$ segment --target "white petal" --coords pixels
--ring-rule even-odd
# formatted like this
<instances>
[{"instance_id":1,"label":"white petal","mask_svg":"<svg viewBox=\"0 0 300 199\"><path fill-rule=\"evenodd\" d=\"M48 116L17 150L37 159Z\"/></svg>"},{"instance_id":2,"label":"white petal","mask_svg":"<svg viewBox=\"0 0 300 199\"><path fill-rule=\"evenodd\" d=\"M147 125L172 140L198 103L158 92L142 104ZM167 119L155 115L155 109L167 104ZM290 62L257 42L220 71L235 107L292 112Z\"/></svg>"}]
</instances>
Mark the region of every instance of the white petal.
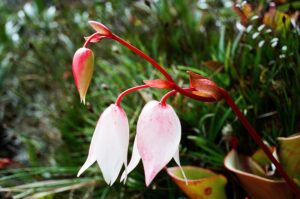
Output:
<instances>
[{"instance_id":1,"label":"white petal","mask_svg":"<svg viewBox=\"0 0 300 199\"><path fill-rule=\"evenodd\" d=\"M97 161L100 167L104 177L105 181L109 184L113 184L118 176L123 164L124 164L126 168L127 162L127 155L129 139L129 128L128 121L126 115L123 110L115 105L111 105L110 107L105 110L101 116L97 125L96 130L100 132L101 138L99 138L97 154Z\"/></svg>"},{"instance_id":2,"label":"white petal","mask_svg":"<svg viewBox=\"0 0 300 199\"><path fill-rule=\"evenodd\" d=\"M87 168L88 168L96 161L97 145L98 147L97 143L98 143L97 139L101 138L101 135L97 135L101 132L95 130L93 134L89 150L88 156L84 164L79 171L77 175L78 178Z\"/></svg>"},{"instance_id":3,"label":"white petal","mask_svg":"<svg viewBox=\"0 0 300 199\"><path fill-rule=\"evenodd\" d=\"M145 173L145 177L146 185L148 186L161 169L162 170L170 160L171 160L178 148L181 137L181 127L179 119L172 107L168 105L162 106L159 102L155 101L151 101L145 105L140 116L138 120L137 129L137 147L143 163Z\"/></svg>"},{"instance_id":4,"label":"white petal","mask_svg":"<svg viewBox=\"0 0 300 199\"><path fill-rule=\"evenodd\" d=\"M173 157L176 163L179 167L186 183L187 186L188 184L188 182L185 174L184 171L181 166L179 155L179 149L178 149Z\"/></svg>"},{"instance_id":5,"label":"white petal","mask_svg":"<svg viewBox=\"0 0 300 199\"><path fill-rule=\"evenodd\" d=\"M125 183L127 175L137 166L141 158L138 151L137 146L137 137L135 137L133 148L131 159L127 167L127 170L124 171L121 177L121 181L125 180L124 181L124 183Z\"/></svg>"},{"instance_id":6,"label":"white petal","mask_svg":"<svg viewBox=\"0 0 300 199\"><path fill-rule=\"evenodd\" d=\"M104 179L106 183L112 185L115 181L118 176L123 164L124 164L126 168L127 162L127 155L129 139L129 127L127 117L125 113L121 108L116 106L117 105L112 104L103 112L98 121L92 140L89 153L89 156L82 170L83 170L90 165L96 160L102 172Z\"/></svg>"},{"instance_id":7,"label":"white petal","mask_svg":"<svg viewBox=\"0 0 300 199\"><path fill-rule=\"evenodd\" d=\"M79 171L77 175L78 178L87 168L88 168L97 160L91 155L89 155L86 161Z\"/></svg>"}]
</instances>

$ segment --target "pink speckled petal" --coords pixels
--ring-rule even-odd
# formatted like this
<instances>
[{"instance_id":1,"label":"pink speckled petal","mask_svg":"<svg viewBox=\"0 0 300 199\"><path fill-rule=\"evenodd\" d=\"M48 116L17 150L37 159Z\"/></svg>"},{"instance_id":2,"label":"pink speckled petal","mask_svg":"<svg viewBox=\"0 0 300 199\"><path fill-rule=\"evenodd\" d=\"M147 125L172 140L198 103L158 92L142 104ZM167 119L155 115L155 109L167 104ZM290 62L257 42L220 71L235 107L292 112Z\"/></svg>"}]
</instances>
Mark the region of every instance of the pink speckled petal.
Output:
<instances>
[{"instance_id":1,"label":"pink speckled petal","mask_svg":"<svg viewBox=\"0 0 300 199\"><path fill-rule=\"evenodd\" d=\"M178 149L181 136L181 127L179 119L172 107L168 105L163 106L157 101L150 101L144 107L138 120L137 127L137 147L143 163L145 174L146 187L150 184L159 171L161 171L172 158Z\"/></svg>"}]
</instances>

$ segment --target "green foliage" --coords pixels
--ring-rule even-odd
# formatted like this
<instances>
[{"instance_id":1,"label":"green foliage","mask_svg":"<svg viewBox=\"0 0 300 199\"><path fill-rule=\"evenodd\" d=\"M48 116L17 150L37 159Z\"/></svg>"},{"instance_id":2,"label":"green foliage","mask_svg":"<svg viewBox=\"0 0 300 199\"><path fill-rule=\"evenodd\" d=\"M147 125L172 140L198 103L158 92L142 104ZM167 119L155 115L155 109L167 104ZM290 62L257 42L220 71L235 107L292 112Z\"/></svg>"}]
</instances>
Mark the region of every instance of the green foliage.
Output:
<instances>
[{"instance_id":1,"label":"green foliage","mask_svg":"<svg viewBox=\"0 0 300 199\"><path fill-rule=\"evenodd\" d=\"M165 0L154 2L146 1L76 2L34 0L18 4L14 1L0 1L0 8L0 29L0 111L0 128L6 136L1 146L1 157L14 158L16 169L7 169L0 172L0 187L11 190L18 185L25 185L31 188L10 192L19 199L39 193L50 193L40 197L49 198L69 197L78 198L88 197L103 198L178 198L184 196L163 171L148 189L144 184L143 169L141 164L129 177L125 185L117 183L112 187L106 186L96 165L80 178L76 178L77 171L85 160L93 131L99 115L109 104L114 102L118 94L129 87L141 84L144 79L154 79L163 77L151 65L118 44L105 39L98 44L90 46L95 53L95 71L87 97L87 107L81 104L73 82L71 68L72 55L84 42L83 37L93 33L86 22L90 19L101 21L116 33L147 53L167 69L181 86L189 86L186 70L190 70L208 77L229 91L237 104L262 136L272 144L276 144L276 137L289 135L299 131L300 105L300 76L299 33L292 29L279 32L271 31L266 27L253 39L262 22L253 20L248 26L253 26L252 30L241 32L236 29L237 16L230 7L226 7L226 1L209 1L206 8L197 1ZM227 174L222 163L232 136L238 137L240 150L246 153L252 153L257 147L225 103L202 103L176 96L168 100L176 110L182 122L183 132L181 147L181 164L208 167ZM135 126L139 113L146 101L153 98L158 99L168 91L152 89L142 91L125 97L122 104L128 116L131 129L131 146L135 133ZM235 188L233 180L228 188L232 193L231 198L241 198L243 194L239 188ZM45 187L41 182L52 179L51 187ZM13 142L11 153L7 142ZM278 38L277 45L273 47L274 38ZM52 191L65 187L64 191ZM208 64L212 59L215 64ZM259 47L263 40L263 46Z\"/></svg>"}]
</instances>

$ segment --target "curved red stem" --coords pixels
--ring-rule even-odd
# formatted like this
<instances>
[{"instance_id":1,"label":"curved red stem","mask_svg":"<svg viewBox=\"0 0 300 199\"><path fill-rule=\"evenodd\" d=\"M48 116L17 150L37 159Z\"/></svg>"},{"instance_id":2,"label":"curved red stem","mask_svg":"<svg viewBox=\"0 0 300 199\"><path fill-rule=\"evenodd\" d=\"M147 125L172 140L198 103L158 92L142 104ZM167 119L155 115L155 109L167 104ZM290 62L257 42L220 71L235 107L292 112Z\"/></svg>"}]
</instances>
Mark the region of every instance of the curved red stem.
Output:
<instances>
[{"instance_id":1,"label":"curved red stem","mask_svg":"<svg viewBox=\"0 0 300 199\"><path fill-rule=\"evenodd\" d=\"M139 86L133 87L126 90L119 94L119 95L115 103L117 106L120 106L120 103L123 97L129 93L142 89L150 87L147 85L141 85Z\"/></svg>"},{"instance_id":2,"label":"curved red stem","mask_svg":"<svg viewBox=\"0 0 300 199\"><path fill-rule=\"evenodd\" d=\"M95 36L99 35L99 33L97 32L93 34L85 41L85 42L83 46L84 47L86 48L89 43Z\"/></svg>"},{"instance_id":3,"label":"curved red stem","mask_svg":"<svg viewBox=\"0 0 300 199\"><path fill-rule=\"evenodd\" d=\"M177 93L179 91L175 90L173 90L165 94L162 98L160 102L161 105L165 106L166 104L166 100L171 96ZM186 91L192 91L196 89L193 88L181 88Z\"/></svg>"}]
</instances>

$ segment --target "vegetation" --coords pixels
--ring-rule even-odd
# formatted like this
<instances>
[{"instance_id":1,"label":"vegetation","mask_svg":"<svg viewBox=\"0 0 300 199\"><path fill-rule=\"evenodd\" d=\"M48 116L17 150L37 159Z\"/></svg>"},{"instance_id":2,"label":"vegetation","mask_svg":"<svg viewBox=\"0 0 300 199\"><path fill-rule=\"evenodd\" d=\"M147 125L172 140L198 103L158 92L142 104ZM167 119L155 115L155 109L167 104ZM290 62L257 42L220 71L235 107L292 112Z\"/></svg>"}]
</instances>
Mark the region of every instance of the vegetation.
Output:
<instances>
[{"instance_id":1,"label":"vegetation","mask_svg":"<svg viewBox=\"0 0 300 199\"><path fill-rule=\"evenodd\" d=\"M73 82L71 67L72 56L77 48L81 46L84 40L80 35L89 35L93 32L88 26L87 20L92 19L103 22L115 32L151 56L167 69L177 81L188 86L186 70L194 71L211 79L229 91L240 108L263 138L272 145L276 145L278 136L287 136L299 132L300 108L300 79L299 30L289 21L299 6L298 2L277 4L277 11L288 16L271 23L263 17L268 17L268 5L262 1L252 5L252 11L243 11L245 16L232 9L233 3L225 0L221 1L127 1L49 1L35 0L33 1L0 1L0 8L0 67L0 150L0 197L9 198L24 198L28 197L49 198L184 198L184 194L178 189L165 172L160 173L150 187L145 188L142 165L130 174L126 184L116 183L111 187L105 184L96 165L81 177L76 179L76 174L85 160L93 131L99 115L105 107L114 102L118 94L128 87L142 84L142 80L162 77L152 66L125 48L108 40L92 46L97 58L95 62L95 72L87 97L87 106L82 105ZM228 177L229 181L227 188L228 198L242 198L246 195L237 181L223 166L223 160L230 147L230 143L233 138L238 138L238 150L246 154L252 154L257 147L225 102L211 103L201 103L174 95L169 102L175 109L180 118L183 128L180 154L182 165L193 165L209 168ZM126 96L122 104L129 118L131 136L134 138L137 118L145 102L151 99L158 99L166 93L155 89ZM4 158L13 159L12 163L4 164Z\"/></svg>"}]
</instances>

